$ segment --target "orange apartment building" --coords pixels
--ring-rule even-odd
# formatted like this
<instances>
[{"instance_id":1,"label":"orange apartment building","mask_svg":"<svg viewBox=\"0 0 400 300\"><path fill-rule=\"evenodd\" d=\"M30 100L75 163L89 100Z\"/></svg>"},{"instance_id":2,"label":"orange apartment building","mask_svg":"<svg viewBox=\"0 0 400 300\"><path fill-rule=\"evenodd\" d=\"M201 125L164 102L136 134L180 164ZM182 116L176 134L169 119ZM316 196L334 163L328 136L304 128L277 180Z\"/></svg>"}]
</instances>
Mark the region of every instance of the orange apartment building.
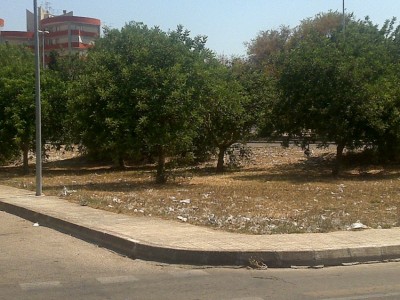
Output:
<instances>
[{"instance_id":1,"label":"orange apartment building","mask_svg":"<svg viewBox=\"0 0 400 300\"><path fill-rule=\"evenodd\" d=\"M87 17L74 16L72 11L68 12L64 10L62 15L53 15L48 11L40 7L38 13L40 33L40 47L41 55L44 55L46 62L51 51L56 51L61 55L78 53L81 54L85 53L89 47L94 44L95 41L100 35L101 20ZM27 31L2 31L1 29L4 25L4 20L0 18L0 43L6 43L14 45L25 45L33 47L34 41L34 14L28 10L26 11L27 27Z\"/></svg>"}]
</instances>

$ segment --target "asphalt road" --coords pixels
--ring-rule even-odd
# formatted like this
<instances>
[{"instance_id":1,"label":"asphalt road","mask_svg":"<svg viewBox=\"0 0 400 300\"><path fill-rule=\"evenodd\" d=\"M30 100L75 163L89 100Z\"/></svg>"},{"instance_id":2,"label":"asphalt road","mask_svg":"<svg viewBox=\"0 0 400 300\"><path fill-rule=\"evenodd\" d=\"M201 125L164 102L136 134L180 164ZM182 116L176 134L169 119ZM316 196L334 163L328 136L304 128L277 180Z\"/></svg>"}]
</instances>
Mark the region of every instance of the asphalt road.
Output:
<instances>
[{"instance_id":1,"label":"asphalt road","mask_svg":"<svg viewBox=\"0 0 400 300\"><path fill-rule=\"evenodd\" d=\"M41 226L35 226L30 222L0 211L0 299L169 299L222 299L251 300L274 299L339 299L343 300L362 299L400 299L400 263L384 263L308 270L280 269L257 270L224 268L199 268L188 266L163 265L125 258L109 251Z\"/></svg>"}]
</instances>

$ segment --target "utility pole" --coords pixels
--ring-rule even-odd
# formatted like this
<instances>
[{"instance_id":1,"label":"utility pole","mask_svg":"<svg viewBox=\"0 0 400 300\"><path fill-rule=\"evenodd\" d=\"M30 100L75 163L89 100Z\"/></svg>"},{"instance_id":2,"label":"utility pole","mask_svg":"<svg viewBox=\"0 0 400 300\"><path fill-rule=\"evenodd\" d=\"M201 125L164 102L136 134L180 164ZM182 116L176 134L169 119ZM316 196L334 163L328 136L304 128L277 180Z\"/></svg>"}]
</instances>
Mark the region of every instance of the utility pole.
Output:
<instances>
[{"instance_id":1,"label":"utility pole","mask_svg":"<svg viewBox=\"0 0 400 300\"><path fill-rule=\"evenodd\" d=\"M342 19L343 25L342 23L343 31L344 36L345 34L346 27L345 16L345 0L343 0L343 12L342 16L343 20Z\"/></svg>"},{"instance_id":2,"label":"utility pole","mask_svg":"<svg viewBox=\"0 0 400 300\"><path fill-rule=\"evenodd\" d=\"M34 0L34 37L35 59L35 109L36 123L35 121L36 129L36 196L42 196L42 162L41 139L41 99L40 90L41 92L40 83L40 51L39 36L38 15L38 11L37 0Z\"/></svg>"}]
</instances>

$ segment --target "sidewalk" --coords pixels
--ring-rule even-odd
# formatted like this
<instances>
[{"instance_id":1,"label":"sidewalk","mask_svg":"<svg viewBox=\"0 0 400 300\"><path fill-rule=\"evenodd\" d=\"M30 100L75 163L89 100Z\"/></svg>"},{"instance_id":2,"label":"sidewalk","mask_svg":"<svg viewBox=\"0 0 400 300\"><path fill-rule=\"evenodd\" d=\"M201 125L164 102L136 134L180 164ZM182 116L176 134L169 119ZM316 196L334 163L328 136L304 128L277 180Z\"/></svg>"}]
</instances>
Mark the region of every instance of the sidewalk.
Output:
<instances>
[{"instance_id":1,"label":"sidewalk","mask_svg":"<svg viewBox=\"0 0 400 300\"><path fill-rule=\"evenodd\" d=\"M135 217L112 213L70 203L64 199L48 196L36 197L33 192L0 185L0 210L19 216L26 219L71 235L117 252L132 258L168 263L202 265L249 265L250 259L262 262L269 267L312 266L327 266L358 262L382 261L400 258L400 228L308 234L252 235L229 233L182 223L146 217Z\"/></svg>"}]
</instances>

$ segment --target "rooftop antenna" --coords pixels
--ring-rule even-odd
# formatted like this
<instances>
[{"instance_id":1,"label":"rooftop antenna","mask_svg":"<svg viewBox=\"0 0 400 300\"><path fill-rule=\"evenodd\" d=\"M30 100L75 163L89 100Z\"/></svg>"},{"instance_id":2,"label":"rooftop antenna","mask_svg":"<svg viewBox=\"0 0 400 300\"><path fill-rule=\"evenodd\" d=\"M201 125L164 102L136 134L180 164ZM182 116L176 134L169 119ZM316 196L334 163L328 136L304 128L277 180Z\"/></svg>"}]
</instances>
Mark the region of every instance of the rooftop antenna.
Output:
<instances>
[{"instance_id":1,"label":"rooftop antenna","mask_svg":"<svg viewBox=\"0 0 400 300\"><path fill-rule=\"evenodd\" d=\"M48 13L52 14L52 10L53 10L51 6L51 3L49 1L45 1L44 6L45 9Z\"/></svg>"}]
</instances>

